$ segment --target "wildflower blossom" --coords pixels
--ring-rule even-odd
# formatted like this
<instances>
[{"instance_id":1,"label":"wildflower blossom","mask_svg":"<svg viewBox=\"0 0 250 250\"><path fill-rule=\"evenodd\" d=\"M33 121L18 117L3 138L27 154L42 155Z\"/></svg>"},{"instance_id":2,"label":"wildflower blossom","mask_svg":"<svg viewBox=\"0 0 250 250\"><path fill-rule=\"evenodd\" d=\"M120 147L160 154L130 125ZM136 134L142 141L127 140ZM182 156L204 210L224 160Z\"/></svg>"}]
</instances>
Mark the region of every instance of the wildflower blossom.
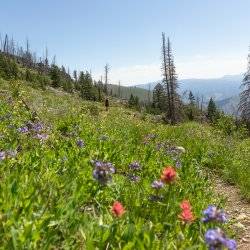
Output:
<instances>
[{"instance_id":1,"label":"wildflower blossom","mask_svg":"<svg viewBox=\"0 0 250 250\"><path fill-rule=\"evenodd\" d=\"M25 125L19 128L18 127L18 132L22 133L26 133L31 132L39 133L45 129L44 125L40 122L36 122L36 123L29 121L25 124Z\"/></svg>"},{"instance_id":2,"label":"wildflower blossom","mask_svg":"<svg viewBox=\"0 0 250 250\"><path fill-rule=\"evenodd\" d=\"M102 184L107 184L108 181L111 181L112 177L111 175L115 173L115 169L112 163L108 162L104 162L95 160L91 162L94 166L95 167L93 171L93 176L96 180Z\"/></svg>"},{"instance_id":3,"label":"wildflower blossom","mask_svg":"<svg viewBox=\"0 0 250 250\"><path fill-rule=\"evenodd\" d=\"M140 180L140 176L139 176L132 174L128 174L127 176L130 181L135 182L139 182Z\"/></svg>"},{"instance_id":4,"label":"wildflower blossom","mask_svg":"<svg viewBox=\"0 0 250 250\"><path fill-rule=\"evenodd\" d=\"M224 242L224 246L228 248L229 250L233 250L237 249L237 244L235 240L231 239L226 239Z\"/></svg>"},{"instance_id":5,"label":"wildflower blossom","mask_svg":"<svg viewBox=\"0 0 250 250\"><path fill-rule=\"evenodd\" d=\"M203 222L215 221L222 222L226 222L227 220L226 215L223 210L217 208L216 206L210 205L211 206L207 206L209 207L203 211L204 217L202 219Z\"/></svg>"},{"instance_id":6,"label":"wildflower blossom","mask_svg":"<svg viewBox=\"0 0 250 250\"><path fill-rule=\"evenodd\" d=\"M232 250L236 250L237 245L235 240L229 239L228 239L224 233L220 228L216 228L216 229L208 229L205 235L205 240L210 250L221 249L222 249L222 245L223 246L227 247L227 249Z\"/></svg>"},{"instance_id":7,"label":"wildflower blossom","mask_svg":"<svg viewBox=\"0 0 250 250\"><path fill-rule=\"evenodd\" d=\"M20 133L28 133L29 132L29 128L26 126L24 126L19 128L16 130Z\"/></svg>"},{"instance_id":8,"label":"wildflower blossom","mask_svg":"<svg viewBox=\"0 0 250 250\"><path fill-rule=\"evenodd\" d=\"M33 131L38 132L42 131L44 129L44 125L42 123L38 122L36 123L30 123L31 127Z\"/></svg>"},{"instance_id":9,"label":"wildflower blossom","mask_svg":"<svg viewBox=\"0 0 250 250\"><path fill-rule=\"evenodd\" d=\"M125 210L123 206L120 202L116 201L115 201L112 206L111 210L114 216L119 217L121 217L125 212Z\"/></svg>"},{"instance_id":10,"label":"wildflower blossom","mask_svg":"<svg viewBox=\"0 0 250 250\"><path fill-rule=\"evenodd\" d=\"M140 164L139 163L135 161L136 162L133 162L129 164L129 168L132 170L140 170L141 168Z\"/></svg>"},{"instance_id":11,"label":"wildflower blossom","mask_svg":"<svg viewBox=\"0 0 250 250\"><path fill-rule=\"evenodd\" d=\"M182 210L181 214L179 216L180 219L185 222L191 222L195 219L194 218L192 211L192 208L190 202L186 200L185 200L181 202L180 206Z\"/></svg>"},{"instance_id":12,"label":"wildflower blossom","mask_svg":"<svg viewBox=\"0 0 250 250\"><path fill-rule=\"evenodd\" d=\"M41 140L42 141L47 140L49 136L47 134L43 133L44 134L38 134L34 137L37 139Z\"/></svg>"},{"instance_id":13,"label":"wildflower blossom","mask_svg":"<svg viewBox=\"0 0 250 250\"><path fill-rule=\"evenodd\" d=\"M181 161L180 160L176 160L175 163L176 168L181 168L182 166Z\"/></svg>"},{"instance_id":14,"label":"wildflower blossom","mask_svg":"<svg viewBox=\"0 0 250 250\"><path fill-rule=\"evenodd\" d=\"M4 160L6 157L6 152L4 151L0 151L0 160Z\"/></svg>"},{"instance_id":15,"label":"wildflower blossom","mask_svg":"<svg viewBox=\"0 0 250 250\"><path fill-rule=\"evenodd\" d=\"M165 168L164 169L161 176L161 180L166 183L171 183L175 181L176 180L176 176L177 176L176 172L174 168L170 166L169 166Z\"/></svg>"},{"instance_id":16,"label":"wildflower blossom","mask_svg":"<svg viewBox=\"0 0 250 250\"><path fill-rule=\"evenodd\" d=\"M83 148L85 145L84 141L82 139L78 139L76 142L76 144L79 148Z\"/></svg>"},{"instance_id":17,"label":"wildflower blossom","mask_svg":"<svg viewBox=\"0 0 250 250\"><path fill-rule=\"evenodd\" d=\"M159 189L163 188L164 184L161 180L157 180L153 181L153 183L151 185L151 187L155 189Z\"/></svg>"},{"instance_id":18,"label":"wildflower blossom","mask_svg":"<svg viewBox=\"0 0 250 250\"><path fill-rule=\"evenodd\" d=\"M190 209L191 211L191 205L189 201L187 200L183 200L180 205L180 207L183 211L184 210Z\"/></svg>"}]
</instances>

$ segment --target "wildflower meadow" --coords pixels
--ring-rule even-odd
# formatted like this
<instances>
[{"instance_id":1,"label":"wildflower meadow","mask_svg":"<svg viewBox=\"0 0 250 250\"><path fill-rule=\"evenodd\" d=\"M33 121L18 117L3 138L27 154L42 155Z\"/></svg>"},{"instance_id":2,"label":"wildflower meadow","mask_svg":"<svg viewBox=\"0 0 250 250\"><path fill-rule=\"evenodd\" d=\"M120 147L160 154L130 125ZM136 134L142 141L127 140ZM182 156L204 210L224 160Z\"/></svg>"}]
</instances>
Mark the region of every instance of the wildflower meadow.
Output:
<instances>
[{"instance_id":1,"label":"wildflower meadow","mask_svg":"<svg viewBox=\"0 0 250 250\"><path fill-rule=\"evenodd\" d=\"M228 155L233 155L233 151L227 150L229 138L225 138L220 133L205 125L190 123L173 126L154 123L149 116L134 116L134 112L113 102L108 112L100 105L85 102L72 95L48 90L40 92L27 86L15 84L13 89L2 80L1 85L5 91L0 100L0 249L175 249L236 249L237 245L234 234L230 228L230 220L223 208L224 203L222 197L214 193L208 173L212 167L227 169ZM241 160L232 156L231 158L241 166ZM98 112L92 113L91 105L95 105ZM24 98L30 110L23 103Z\"/></svg>"}]
</instances>

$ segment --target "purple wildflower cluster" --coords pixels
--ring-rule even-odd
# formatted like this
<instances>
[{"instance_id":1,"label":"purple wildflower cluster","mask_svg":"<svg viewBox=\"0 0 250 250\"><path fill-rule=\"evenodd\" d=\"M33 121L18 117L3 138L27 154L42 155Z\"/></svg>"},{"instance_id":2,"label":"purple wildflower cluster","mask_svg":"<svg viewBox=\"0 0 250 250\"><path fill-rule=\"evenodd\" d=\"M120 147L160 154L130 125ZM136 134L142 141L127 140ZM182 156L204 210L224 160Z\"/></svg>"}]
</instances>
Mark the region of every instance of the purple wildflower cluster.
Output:
<instances>
[{"instance_id":1,"label":"purple wildflower cluster","mask_svg":"<svg viewBox=\"0 0 250 250\"><path fill-rule=\"evenodd\" d=\"M151 184L151 187L157 190L158 190L164 187L164 183L160 180L156 180L152 182L154 183Z\"/></svg>"},{"instance_id":2,"label":"purple wildflower cluster","mask_svg":"<svg viewBox=\"0 0 250 250\"><path fill-rule=\"evenodd\" d=\"M47 140L48 139L48 135L44 133L39 133L41 134L37 134L34 138L39 139L41 141Z\"/></svg>"},{"instance_id":3,"label":"purple wildflower cluster","mask_svg":"<svg viewBox=\"0 0 250 250\"><path fill-rule=\"evenodd\" d=\"M48 134L44 133L45 129L46 129L44 125L40 122L33 122L29 121L23 126L18 128L17 130L19 133L26 134L28 133L35 134L34 138L41 140L39 141L43 141L47 139L48 139Z\"/></svg>"},{"instance_id":4,"label":"purple wildflower cluster","mask_svg":"<svg viewBox=\"0 0 250 250\"><path fill-rule=\"evenodd\" d=\"M142 169L141 168L140 164L136 161L129 164L129 169L134 171L138 171Z\"/></svg>"},{"instance_id":5,"label":"purple wildflower cluster","mask_svg":"<svg viewBox=\"0 0 250 250\"><path fill-rule=\"evenodd\" d=\"M17 129L19 131L17 132L24 133L33 132L37 132L37 133L42 131L43 129L44 131L44 125L40 122L34 122L28 121L25 125Z\"/></svg>"},{"instance_id":6,"label":"purple wildflower cluster","mask_svg":"<svg viewBox=\"0 0 250 250\"><path fill-rule=\"evenodd\" d=\"M90 162L94 165L93 176L99 183L105 185L110 181L112 180L112 174L114 174L116 170L112 163L108 162L104 162L96 160L94 160Z\"/></svg>"},{"instance_id":7,"label":"purple wildflower cluster","mask_svg":"<svg viewBox=\"0 0 250 250\"><path fill-rule=\"evenodd\" d=\"M160 180L156 180L152 182L151 186L155 191L156 193L155 194L151 194L149 197L149 201L154 202L162 201L163 200L163 196L159 194L160 188L161 190L164 186L164 183Z\"/></svg>"},{"instance_id":8,"label":"purple wildflower cluster","mask_svg":"<svg viewBox=\"0 0 250 250\"><path fill-rule=\"evenodd\" d=\"M0 159L1 161L5 159L6 157L6 152L4 151L0 151Z\"/></svg>"},{"instance_id":9,"label":"purple wildflower cluster","mask_svg":"<svg viewBox=\"0 0 250 250\"><path fill-rule=\"evenodd\" d=\"M227 221L227 219L226 215L222 209L218 209L216 206L210 205L211 206L207 206L209 207L203 211L204 217L203 219L202 217L202 221L204 222L208 222L213 221L222 222L222 223Z\"/></svg>"},{"instance_id":10,"label":"purple wildflower cluster","mask_svg":"<svg viewBox=\"0 0 250 250\"><path fill-rule=\"evenodd\" d=\"M79 148L83 148L85 145L84 141L82 139L78 139L76 142L76 144Z\"/></svg>"},{"instance_id":11,"label":"purple wildflower cluster","mask_svg":"<svg viewBox=\"0 0 250 250\"><path fill-rule=\"evenodd\" d=\"M20 133L28 133L29 132L29 128L27 126L23 126L21 127L16 130Z\"/></svg>"},{"instance_id":12,"label":"purple wildflower cluster","mask_svg":"<svg viewBox=\"0 0 250 250\"><path fill-rule=\"evenodd\" d=\"M215 228L217 229L210 229L206 232L205 236L205 240L208 246L209 246L209 250L223 249L222 248L223 246L230 250L236 250L237 246L236 241L231 239L227 238L223 231L219 228Z\"/></svg>"},{"instance_id":13,"label":"purple wildflower cluster","mask_svg":"<svg viewBox=\"0 0 250 250\"><path fill-rule=\"evenodd\" d=\"M170 146L168 142L164 143L165 142L159 142L161 143L157 143L156 148L157 151L163 150L166 154L171 156L172 160L173 160L175 165L177 168L181 168L182 167L182 163L181 162L180 157L182 153L185 153L185 149L183 147L177 146Z\"/></svg>"},{"instance_id":14,"label":"purple wildflower cluster","mask_svg":"<svg viewBox=\"0 0 250 250\"><path fill-rule=\"evenodd\" d=\"M130 181L135 182L139 182L140 180L140 176L138 176L134 174L128 174L127 176Z\"/></svg>"},{"instance_id":15,"label":"purple wildflower cluster","mask_svg":"<svg viewBox=\"0 0 250 250\"><path fill-rule=\"evenodd\" d=\"M136 171L140 171L141 169L141 165L136 161L133 162L128 165L129 170L133 172ZM128 173L130 174L125 174L125 176L127 176L130 181L135 182L139 182L140 180L140 176L138 176L133 173Z\"/></svg>"}]
</instances>

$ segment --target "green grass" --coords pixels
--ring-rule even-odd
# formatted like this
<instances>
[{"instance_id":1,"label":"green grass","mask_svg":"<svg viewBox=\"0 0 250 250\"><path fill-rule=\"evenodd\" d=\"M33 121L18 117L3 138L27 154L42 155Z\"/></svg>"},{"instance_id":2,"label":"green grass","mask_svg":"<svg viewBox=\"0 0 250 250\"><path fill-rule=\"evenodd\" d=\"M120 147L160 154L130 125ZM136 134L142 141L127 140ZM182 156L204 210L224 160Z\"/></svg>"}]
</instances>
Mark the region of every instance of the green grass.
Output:
<instances>
[{"instance_id":1,"label":"green grass","mask_svg":"<svg viewBox=\"0 0 250 250\"><path fill-rule=\"evenodd\" d=\"M244 194L249 197L250 192L249 187L244 184L249 175L238 174L239 170L245 169L249 152L249 140L242 141L226 137L208 126L195 123L187 123L176 126L169 126L153 123L151 117L135 113L116 104L112 103L110 111L106 112L101 104L81 101L80 97L49 89L43 91L34 89L21 82L19 92L31 109L36 110L40 119L46 126L44 133L48 134L48 139L42 142L36 138L34 133L28 134L19 133L16 129L30 120L30 113L25 108L19 97L11 97L14 88L7 82L0 80L1 91L0 98L0 150L6 151L20 149L15 158L8 157L0 162L0 249L206 249L204 234L207 229L217 225L227 230L227 225L205 224L201 222L202 212L209 204L223 205L222 200L214 194L206 173L207 168L218 169L229 178L234 177L233 181L240 185ZM178 179L174 184L165 186L160 192L163 197L162 201L155 202L149 201L149 196L156 193L151 187L151 183L160 177L163 168L168 165L175 165L175 159L165 150L170 146L183 146L187 151L178 157L182 164L181 168L176 168ZM113 176L113 181L107 186L100 185L92 176L93 168L90 161L94 159L112 162L118 171ZM178 217L181 211L179 205L184 198L189 200L196 219L192 223L184 224ZM134 161L139 161L143 169L136 174L141 177L138 183L131 182L125 175L132 172L127 166ZM122 218L115 218L109 210L116 199L124 205L126 212ZM79 148L75 143L80 137L85 143L85 147ZM156 138L148 139L148 134L155 134ZM107 136L108 140L99 140L103 135ZM156 148L160 144L165 146L160 149Z\"/></svg>"}]
</instances>

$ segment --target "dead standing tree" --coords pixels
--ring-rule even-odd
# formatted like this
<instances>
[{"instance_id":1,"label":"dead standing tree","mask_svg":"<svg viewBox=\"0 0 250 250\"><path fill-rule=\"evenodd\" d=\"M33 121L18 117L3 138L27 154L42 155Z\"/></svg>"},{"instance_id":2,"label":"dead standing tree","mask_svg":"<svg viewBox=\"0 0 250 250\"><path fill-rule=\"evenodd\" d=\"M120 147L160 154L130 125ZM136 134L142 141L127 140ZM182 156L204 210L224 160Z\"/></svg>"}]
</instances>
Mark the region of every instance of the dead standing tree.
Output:
<instances>
[{"instance_id":1,"label":"dead standing tree","mask_svg":"<svg viewBox=\"0 0 250 250\"><path fill-rule=\"evenodd\" d=\"M165 85L167 101L167 111L166 116L167 120L169 120L171 124L175 124L177 121L177 109L179 109L181 103L180 98L177 92L178 85L177 82L177 77L175 69L174 61L171 48L170 40L168 39L166 44L165 34L163 32L162 35L162 57L163 61L162 62L163 80L163 84Z\"/></svg>"},{"instance_id":2,"label":"dead standing tree","mask_svg":"<svg viewBox=\"0 0 250 250\"><path fill-rule=\"evenodd\" d=\"M104 68L105 74L105 79L104 92L107 96L108 94L108 74L110 70L110 67L107 63Z\"/></svg>"}]
</instances>

